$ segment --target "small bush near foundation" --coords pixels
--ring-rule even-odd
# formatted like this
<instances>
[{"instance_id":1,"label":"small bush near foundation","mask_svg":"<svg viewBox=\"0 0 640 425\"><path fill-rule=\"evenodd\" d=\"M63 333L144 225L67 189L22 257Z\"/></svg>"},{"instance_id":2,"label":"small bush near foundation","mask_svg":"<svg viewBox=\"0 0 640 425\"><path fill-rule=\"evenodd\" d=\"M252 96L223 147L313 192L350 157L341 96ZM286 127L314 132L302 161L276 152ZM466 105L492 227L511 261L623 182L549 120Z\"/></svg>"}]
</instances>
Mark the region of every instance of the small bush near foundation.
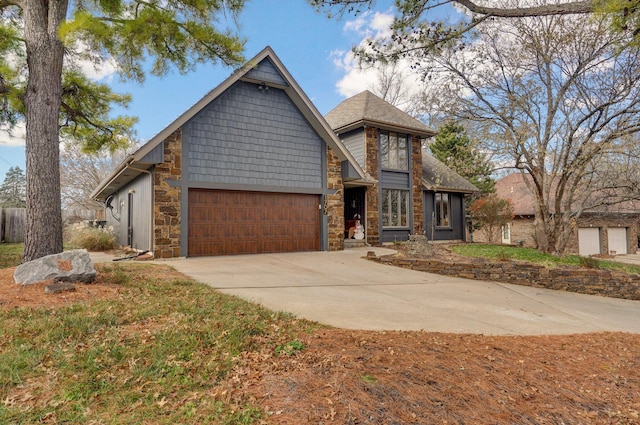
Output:
<instances>
[{"instance_id":1,"label":"small bush near foundation","mask_svg":"<svg viewBox=\"0 0 640 425\"><path fill-rule=\"evenodd\" d=\"M592 269L596 269L600 267L599 261L595 258L591 257L580 257L579 262L581 267Z\"/></svg>"},{"instance_id":2,"label":"small bush near foundation","mask_svg":"<svg viewBox=\"0 0 640 425\"><path fill-rule=\"evenodd\" d=\"M104 251L117 248L116 237L111 226L96 226L89 222L81 222L68 227L67 232L69 243L75 248L83 248L89 251Z\"/></svg>"}]
</instances>

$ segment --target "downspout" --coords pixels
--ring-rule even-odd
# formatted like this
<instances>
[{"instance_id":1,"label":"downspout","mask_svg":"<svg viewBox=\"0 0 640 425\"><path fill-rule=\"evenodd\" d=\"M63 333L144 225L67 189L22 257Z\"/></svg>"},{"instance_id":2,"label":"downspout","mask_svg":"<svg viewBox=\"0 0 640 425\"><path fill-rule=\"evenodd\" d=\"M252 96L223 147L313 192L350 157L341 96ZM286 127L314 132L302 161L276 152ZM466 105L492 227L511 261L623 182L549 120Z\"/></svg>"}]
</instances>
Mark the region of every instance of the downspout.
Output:
<instances>
[{"instance_id":1,"label":"downspout","mask_svg":"<svg viewBox=\"0 0 640 425\"><path fill-rule=\"evenodd\" d=\"M149 225L149 249L153 254L154 250L153 240L154 230L153 226L154 224L154 216L153 218L154 204L153 200L154 194L154 187L153 174L151 171L140 169L134 167L128 166L129 169L143 173L148 174L150 178L150 187L151 215Z\"/></svg>"}]
</instances>

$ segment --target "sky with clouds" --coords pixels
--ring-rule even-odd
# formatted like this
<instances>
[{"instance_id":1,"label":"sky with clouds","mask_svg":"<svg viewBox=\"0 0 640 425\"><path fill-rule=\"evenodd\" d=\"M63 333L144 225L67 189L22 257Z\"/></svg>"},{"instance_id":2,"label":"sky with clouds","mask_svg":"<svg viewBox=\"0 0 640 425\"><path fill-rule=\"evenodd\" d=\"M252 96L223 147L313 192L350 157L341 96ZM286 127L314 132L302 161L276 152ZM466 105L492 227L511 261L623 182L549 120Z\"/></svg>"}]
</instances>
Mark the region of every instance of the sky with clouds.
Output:
<instances>
[{"instance_id":1,"label":"sky with clouds","mask_svg":"<svg viewBox=\"0 0 640 425\"><path fill-rule=\"evenodd\" d=\"M247 40L245 54L249 59L269 44L321 113L326 114L343 100L364 90L372 88L376 80L376 72L358 70L351 54L351 47L360 44L365 38L386 36L391 20L392 0L377 0L374 9L358 16L345 16L340 19L329 19L323 14L317 12L304 0L249 0L239 18L239 34ZM86 73L111 85L113 90L120 93L130 93L134 99L127 110L115 110L116 113L138 116L139 121L136 127L138 138L143 142L151 138L232 73L233 69L217 65L201 65L193 72L184 75L174 72L161 78L149 76L143 84L121 81L114 73L114 63L107 63L95 70L92 65L81 64ZM11 166L18 166L25 170L24 145L24 126L17 126L11 135L4 132L0 133L0 182Z\"/></svg>"}]
</instances>

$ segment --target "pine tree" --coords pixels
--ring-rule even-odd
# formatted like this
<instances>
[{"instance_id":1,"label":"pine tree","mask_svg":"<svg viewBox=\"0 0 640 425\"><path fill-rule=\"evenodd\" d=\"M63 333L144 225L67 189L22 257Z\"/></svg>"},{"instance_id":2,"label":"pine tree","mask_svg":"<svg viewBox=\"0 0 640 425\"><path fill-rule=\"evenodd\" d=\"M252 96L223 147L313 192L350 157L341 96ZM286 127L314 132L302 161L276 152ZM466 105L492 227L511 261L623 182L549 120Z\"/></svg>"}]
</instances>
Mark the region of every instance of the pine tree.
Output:
<instances>
[{"instance_id":1,"label":"pine tree","mask_svg":"<svg viewBox=\"0 0 640 425\"><path fill-rule=\"evenodd\" d=\"M4 181L0 187L0 207L5 208L22 208L26 207L26 178L24 172L20 167L16 166L17 167L11 167L6 174Z\"/></svg>"},{"instance_id":2,"label":"pine tree","mask_svg":"<svg viewBox=\"0 0 640 425\"><path fill-rule=\"evenodd\" d=\"M62 251L62 225L60 193L59 150L61 132L68 139L81 141L86 149L96 151L105 146L116 149L120 141L129 139L135 119L130 117L111 117L111 105L126 106L130 97L112 93L107 85L95 82L82 72L81 63L117 62L117 70L122 78L142 82L148 67L153 75L163 75L173 69L183 72L191 71L198 63L221 63L237 65L242 62L243 41L218 18L226 16L235 18L244 6L244 0L214 1L175 0L166 2L131 0L58 0L40 1L0 0L0 125L11 126L20 121L26 122L27 201L24 262Z\"/></svg>"},{"instance_id":3,"label":"pine tree","mask_svg":"<svg viewBox=\"0 0 640 425\"><path fill-rule=\"evenodd\" d=\"M464 127L460 124L453 122L449 122L439 129L434 141L429 147L434 156L439 160L476 186L484 194L493 193L495 182L491 177L492 168L491 164L485 155L476 148L476 144L468 135Z\"/></svg>"}]
</instances>

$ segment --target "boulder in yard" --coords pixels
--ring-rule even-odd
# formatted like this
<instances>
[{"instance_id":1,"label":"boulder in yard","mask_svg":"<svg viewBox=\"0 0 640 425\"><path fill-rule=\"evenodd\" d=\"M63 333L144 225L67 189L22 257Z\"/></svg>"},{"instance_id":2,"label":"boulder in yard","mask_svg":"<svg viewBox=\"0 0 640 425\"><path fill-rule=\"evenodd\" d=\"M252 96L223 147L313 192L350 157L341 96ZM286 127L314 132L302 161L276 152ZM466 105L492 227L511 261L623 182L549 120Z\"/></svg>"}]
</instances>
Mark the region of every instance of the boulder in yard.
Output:
<instances>
[{"instance_id":1,"label":"boulder in yard","mask_svg":"<svg viewBox=\"0 0 640 425\"><path fill-rule=\"evenodd\" d=\"M14 273L14 279L16 283L26 285L50 279L58 281L90 283L94 281L97 274L88 252L84 249L80 249L47 256L19 265Z\"/></svg>"}]
</instances>

